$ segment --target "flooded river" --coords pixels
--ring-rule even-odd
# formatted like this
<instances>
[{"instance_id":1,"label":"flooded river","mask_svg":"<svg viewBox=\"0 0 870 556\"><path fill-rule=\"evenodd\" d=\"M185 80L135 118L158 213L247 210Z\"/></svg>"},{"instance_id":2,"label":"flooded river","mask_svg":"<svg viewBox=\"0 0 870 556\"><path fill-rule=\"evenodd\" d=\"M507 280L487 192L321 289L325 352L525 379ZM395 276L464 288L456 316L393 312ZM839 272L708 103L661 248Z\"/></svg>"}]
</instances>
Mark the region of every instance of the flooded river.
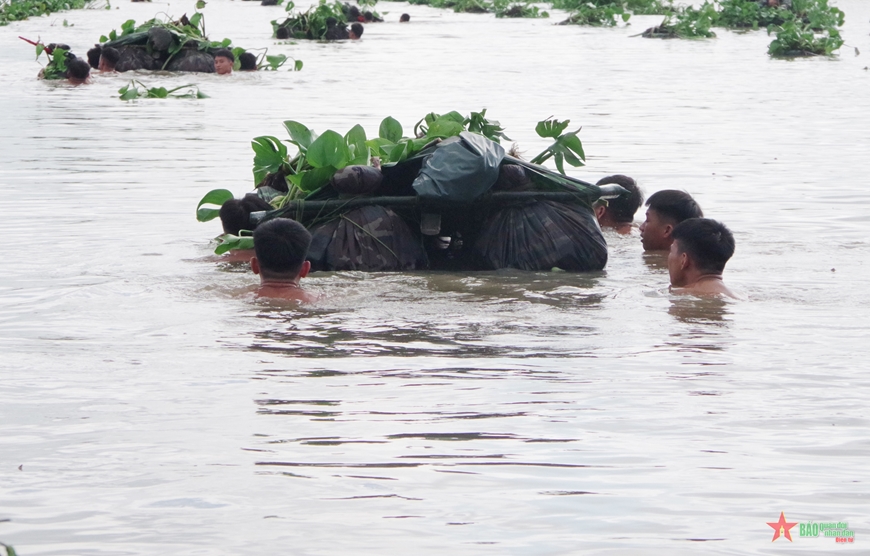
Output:
<instances>
[{"instance_id":1,"label":"flooded river","mask_svg":"<svg viewBox=\"0 0 870 556\"><path fill-rule=\"evenodd\" d=\"M111 10L69 11L0 28L0 228L4 249L0 288L0 539L23 555L492 554L772 554L870 551L870 378L867 374L870 247L870 2L843 0L846 44L836 59L771 60L766 32L731 33L710 41L655 41L633 36L660 19L648 15L616 29L553 26L556 20L507 20L395 3L377 4L387 22L368 26L361 42L337 44L279 44L270 38L270 22L284 12L252 2L211 0L204 12L210 37L303 59L304 71L231 75L141 75L146 86L196 84L210 99L121 101L116 92L132 75L97 76L83 88L37 81L33 50L17 36L69 43L80 56L102 35L127 20L194 12L192 3L112 3ZM643 255L638 236L607 235L611 260L601 273L325 273L305 280L328 300L301 310L252 300L256 277L244 268L208 261L219 224L195 222L194 205L209 189L226 188L240 195L252 188L250 139L261 134L285 137L283 119L343 133L358 122L372 135L387 114L410 128L424 113L486 109L530 157L547 145L533 133L536 122L553 115L580 128L589 163L571 174L591 181L615 172L634 176L648 194L664 188L685 189L736 233L737 251L724 276L747 300L723 302L671 296L663 261ZM781 511L789 522L848 522L856 541L845 546L825 537L770 540ZM409 25L395 23L402 11L412 14Z\"/></svg>"}]
</instances>

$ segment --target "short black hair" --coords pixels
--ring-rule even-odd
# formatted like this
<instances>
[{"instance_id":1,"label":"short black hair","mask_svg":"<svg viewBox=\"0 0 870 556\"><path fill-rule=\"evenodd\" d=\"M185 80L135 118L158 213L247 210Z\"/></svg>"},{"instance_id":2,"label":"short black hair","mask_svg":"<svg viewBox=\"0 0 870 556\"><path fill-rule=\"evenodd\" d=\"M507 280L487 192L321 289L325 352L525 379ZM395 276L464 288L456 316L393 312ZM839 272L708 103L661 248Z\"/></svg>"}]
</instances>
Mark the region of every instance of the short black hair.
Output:
<instances>
[{"instance_id":1,"label":"short black hair","mask_svg":"<svg viewBox=\"0 0 870 556\"><path fill-rule=\"evenodd\" d=\"M235 57L232 52L228 49L219 49L214 52L213 57L224 57L228 59L233 62L235 61Z\"/></svg>"},{"instance_id":2,"label":"short black hair","mask_svg":"<svg viewBox=\"0 0 870 556\"><path fill-rule=\"evenodd\" d=\"M101 57L106 59L107 62L114 66L120 59L120 52L116 49L112 47L107 47L102 50Z\"/></svg>"},{"instance_id":3,"label":"short black hair","mask_svg":"<svg viewBox=\"0 0 870 556\"><path fill-rule=\"evenodd\" d=\"M629 176L621 175L613 175L600 179L596 185L616 184L621 186L626 189L629 193L620 194L617 198L608 200L607 209L615 221L621 223L633 221L636 212L643 202L643 193L637 185L635 180Z\"/></svg>"},{"instance_id":4,"label":"short black hair","mask_svg":"<svg viewBox=\"0 0 870 556\"><path fill-rule=\"evenodd\" d=\"M239 55L240 66L240 70L244 71L257 70L257 56L249 52L245 52Z\"/></svg>"},{"instance_id":5,"label":"short black hair","mask_svg":"<svg viewBox=\"0 0 870 556\"><path fill-rule=\"evenodd\" d=\"M294 275L298 274L306 258L311 242L311 234L299 223L293 220L284 218L276 218L258 226L253 235L255 253L263 275L273 274Z\"/></svg>"},{"instance_id":6,"label":"short black hair","mask_svg":"<svg viewBox=\"0 0 870 556\"><path fill-rule=\"evenodd\" d=\"M89 65L96 70L99 66L99 63L102 52L102 47L99 45L95 45L94 47L87 51L87 57Z\"/></svg>"},{"instance_id":7,"label":"short black hair","mask_svg":"<svg viewBox=\"0 0 870 556\"><path fill-rule=\"evenodd\" d=\"M727 262L732 256L735 250L735 241L732 233L725 225L715 220L704 218L690 218L676 225L672 232L672 236L677 245L678 251L688 253L702 272L721 274Z\"/></svg>"},{"instance_id":8,"label":"short black hair","mask_svg":"<svg viewBox=\"0 0 870 556\"><path fill-rule=\"evenodd\" d=\"M355 34L358 38L362 36L364 29L363 25L360 23L355 23L351 25L351 29Z\"/></svg>"},{"instance_id":9,"label":"short black hair","mask_svg":"<svg viewBox=\"0 0 870 556\"><path fill-rule=\"evenodd\" d=\"M250 214L253 212L273 210L273 208L269 203L262 199L255 193L250 193L241 199L230 199L223 204L220 209L219 214L224 232L228 234L238 235L241 230L251 230L253 227L250 222Z\"/></svg>"},{"instance_id":10,"label":"short black hair","mask_svg":"<svg viewBox=\"0 0 870 556\"><path fill-rule=\"evenodd\" d=\"M76 58L69 62L67 69L67 73L68 77L72 77L81 80L87 79L91 68L88 62L80 58Z\"/></svg>"},{"instance_id":11,"label":"short black hair","mask_svg":"<svg viewBox=\"0 0 870 556\"><path fill-rule=\"evenodd\" d=\"M283 27L278 27L276 31L276 38L281 40L288 39L291 37L290 29L285 26Z\"/></svg>"},{"instance_id":12,"label":"short black hair","mask_svg":"<svg viewBox=\"0 0 870 556\"><path fill-rule=\"evenodd\" d=\"M409 22L410 20L410 15L406 13L402 13L400 17L400 22Z\"/></svg>"},{"instance_id":13,"label":"short black hair","mask_svg":"<svg viewBox=\"0 0 870 556\"><path fill-rule=\"evenodd\" d=\"M650 196L646 203L648 207L657 211L661 216L672 220L677 224L690 218L701 218L704 216L702 210L695 200L687 192L676 190L663 190L657 192Z\"/></svg>"}]
</instances>

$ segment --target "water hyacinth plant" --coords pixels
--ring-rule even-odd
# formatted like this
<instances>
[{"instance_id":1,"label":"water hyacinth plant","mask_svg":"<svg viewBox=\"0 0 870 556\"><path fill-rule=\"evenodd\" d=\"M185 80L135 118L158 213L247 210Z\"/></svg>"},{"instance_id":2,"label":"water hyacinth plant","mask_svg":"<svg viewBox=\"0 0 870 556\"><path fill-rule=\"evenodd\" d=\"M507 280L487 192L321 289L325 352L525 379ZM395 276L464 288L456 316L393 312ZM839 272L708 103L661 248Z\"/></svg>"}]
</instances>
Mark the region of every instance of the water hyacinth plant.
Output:
<instances>
[{"instance_id":1,"label":"water hyacinth plant","mask_svg":"<svg viewBox=\"0 0 870 556\"><path fill-rule=\"evenodd\" d=\"M529 2L519 2L508 0L493 0L492 5L492 10L495 14L497 18L549 18L549 13L536 6L532 6Z\"/></svg>"},{"instance_id":2,"label":"water hyacinth plant","mask_svg":"<svg viewBox=\"0 0 870 556\"><path fill-rule=\"evenodd\" d=\"M831 55L842 46L844 42L838 30L845 23L845 13L837 8L829 5L828 0L792 0L791 8L786 13L785 22L768 26L768 34L776 33L776 37L769 46L768 53L772 56L789 57L787 56Z\"/></svg>"},{"instance_id":3,"label":"water hyacinth plant","mask_svg":"<svg viewBox=\"0 0 870 556\"><path fill-rule=\"evenodd\" d=\"M334 19L337 25L346 26L348 22L348 15L345 4L336 0L332 2L325 0L320 0L318 4L303 12L293 11L296 5L292 2L287 2L286 9L290 14L287 18L281 21L276 20L272 21L273 36L279 37L279 29L285 30L286 38L313 40L328 40L329 20Z\"/></svg>"},{"instance_id":4,"label":"water hyacinth plant","mask_svg":"<svg viewBox=\"0 0 870 556\"><path fill-rule=\"evenodd\" d=\"M111 9L108 3L104 6L98 4L98 0L0 0L0 26L7 25L13 21L18 21L62 11L78 9L95 8Z\"/></svg>"},{"instance_id":5,"label":"water hyacinth plant","mask_svg":"<svg viewBox=\"0 0 870 556\"><path fill-rule=\"evenodd\" d=\"M714 28L749 29L767 28L770 35L776 32L777 38L770 44L769 53L774 56L819 55L830 55L844 44L838 30L843 24L844 16L842 11L830 5L828 0L704 0L702 4L678 5L672 0L549 0L553 8L570 12L568 18L559 24L610 27L629 22L632 15L666 15L662 23L641 33L646 38L706 39L715 37ZM471 12L495 12L497 17L547 17L548 13L528 3L519 4L504 0L406 0L411 3Z\"/></svg>"},{"instance_id":6,"label":"water hyacinth plant","mask_svg":"<svg viewBox=\"0 0 870 556\"><path fill-rule=\"evenodd\" d=\"M42 77L47 80L65 79L67 75L67 67L70 59L69 50L60 46L44 45L40 43L35 45L37 61L43 53L47 58L47 62L42 71Z\"/></svg>"},{"instance_id":7,"label":"water hyacinth plant","mask_svg":"<svg viewBox=\"0 0 870 556\"><path fill-rule=\"evenodd\" d=\"M775 57L786 57L820 55L829 56L843 45L844 41L836 28L827 28L819 32L815 31L807 24L794 21L788 21L779 26L771 26L768 30L769 34L775 32L777 37L769 44L768 54Z\"/></svg>"},{"instance_id":8,"label":"water hyacinth plant","mask_svg":"<svg viewBox=\"0 0 870 556\"><path fill-rule=\"evenodd\" d=\"M132 80L129 84L118 90L121 100L133 100L143 98L195 98L197 99L208 98L208 96L201 92L196 85L190 84L181 86L171 89L167 89L164 87L155 87L149 88L137 80Z\"/></svg>"},{"instance_id":9,"label":"water hyacinth plant","mask_svg":"<svg viewBox=\"0 0 870 556\"><path fill-rule=\"evenodd\" d=\"M784 5L774 6L764 5L755 0L719 0L719 8L717 26L729 28L756 28L783 24L789 16L790 10Z\"/></svg>"},{"instance_id":10,"label":"water hyacinth plant","mask_svg":"<svg viewBox=\"0 0 870 556\"><path fill-rule=\"evenodd\" d=\"M626 22L630 19L631 13L627 12L621 2L603 2L599 0L596 2L584 2L577 4L571 0L557 0L554 4L554 8L560 8L564 9L573 5L573 10L570 16L565 20L560 23L560 25L616 26L618 20Z\"/></svg>"},{"instance_id":11,"label":"water hyacinth plant","mask_svg":"<svg viewBox=\"0 0 870 556\"><path fill-rule=\"evenodd\" d=\"M700 7L684 6L680 7L673 13L668 15L660 25L646 30L642 35L647 38L681 38L685 39L698 38L712 38L717 35L711 30L717 20L718 13L715 9L715 5L705 1Z\"/></svg>"}]
</instances>

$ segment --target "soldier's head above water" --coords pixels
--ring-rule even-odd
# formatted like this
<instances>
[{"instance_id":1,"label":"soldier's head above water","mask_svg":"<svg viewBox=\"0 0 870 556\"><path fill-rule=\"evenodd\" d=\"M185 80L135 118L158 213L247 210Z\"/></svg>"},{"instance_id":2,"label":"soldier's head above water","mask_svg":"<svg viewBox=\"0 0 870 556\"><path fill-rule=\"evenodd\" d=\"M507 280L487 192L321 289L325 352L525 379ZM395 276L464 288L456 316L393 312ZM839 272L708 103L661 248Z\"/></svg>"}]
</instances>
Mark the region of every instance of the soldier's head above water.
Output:
<instances>
[{"instance_id":1,"label":"soldier's head above water","mask_svg":"<svg viewBox=\"0 0 870 556\"><path fill-rule=\"evenodd\" d=\"M722 277L725 266L734 253L735 243L733 235L725 225L712 219L700 218L690 218L676 225L672 233L673 240L668 257L668 268L672 292L679 293L706 294L721 294L735 297L725 286Z\"/></svg>"},{"instance_id":2,"label":"soldier's head above water","mask_svg":"<svg viewBox=\"0 0 870 556\"><path fill-rule=\"evenodd\" d=\"M356 40L360 39L363 33L364 29L363 25L359 23L355 23L351 25L349 33L349 38L352 40Z\"/></svg>"},{"instance_id":3,"label":"soldier's head above water","mask_svg":"<svg viewBox=\"0 0 870 556\"><path fill-rule=\"evenodd\" d=\"M108 72L115 71L115 67L120 59L120 52L116 49L112 47L109 47L102 49L98 67L99 71L104 72Z\"/></svg>"},{"instance_id":4,"label":"soldier's head above water","mask_svg":"<svg viewBox=\"0 0 870 556\"><path fill-rule=\"evenodd\" d=\"M293 220L281 218L276 218L258 226L253 235L255 255L251 260L251 267L254 273L260 275L261 283L259 296L289 299L306 302L317 298L301 290L299 283L310 271L311 264L306 258L311 242L311 236L304 226Z\"/></svg>"},{"instance_id":5,"label":"soldier's head above water","mask_svg":"<svg viewBox=\"0 0 870 556\"><path fill-rule=\"evenodd\" d=\"M614 199L610 199L605 203L597 203L594 208L600 226L616 229L620 233L629 233L637 210L641 206L644 197L642 192L633 178L623 175L613 175L600 179L596 185L617 184L629 191Z\"/></svg>"},{"instance_id":6,"label":"soldier's head above water","mask_svg":"<svg viewBox=\"0 0 870 556\"><path fill-rule=\"evenodd\" d=\"M695 200L687 192L675 190L662 190L650 196L646 203L648 209L646 213L646 220L640 225L641 240L645 251L668 251L673 241L672 234L674 227L681 222L690 218L703 218L703 212Z\"/></svg>"},{"instance_id":7,"label":"soldier's head above water","mask_svg":"<svg viewBox=\"0 0 870 556\"><path fill-rule=\"evenodd\" d=\"M214 64L216 73L222 75L227 75L232 73L235 58L232 52L228 49L220 49L214 52Z\"/></svg>"},{"instance_id":8,"label":"soldier's head above water","mask_svg":"<svg viewBox=\"0 0 870 556\"><path fill-rule=\"evenodd\" d=\"M102 52L102 46L98 44L86 52L89 65L94 69L98 69Z\"/></svg>"},{"instance_id":9,"label":"soldier's head above water","mask_svg":"<svg viewBox=\"0 0 870 556\"><path fill-rule=\"evenodd\" d=\"M219 214L224 233L235 235L239 234L240 230L252 230L253 228L250 223L250 214L253 212L272 210L273 207L255 193L249 193L241 199L232 199L224 203L221 207Z\"/></svg>"},{"instance_id":10,"label":"soldier's head above water","mask_svg":"<svg viewBox=\"0 0 870 556\"><path fill-rule=\"evenodd\" d=\"M255 54L248 52L240 54L239 58L240 64L240 71L257 71L257 59Z\"/></svg>"},{"instance_id":11,"label":"soldier's head above water","mask_svg":"<svg viewBox=\"0 0 870 556\"><path fill-rule=\"evenodd\" d=\"M70 61L67 67L67 78L70 83L77 85L86 83L89 77L91 66L83 59L79 58L75 58Z\"/></svg>"}]
</instances>

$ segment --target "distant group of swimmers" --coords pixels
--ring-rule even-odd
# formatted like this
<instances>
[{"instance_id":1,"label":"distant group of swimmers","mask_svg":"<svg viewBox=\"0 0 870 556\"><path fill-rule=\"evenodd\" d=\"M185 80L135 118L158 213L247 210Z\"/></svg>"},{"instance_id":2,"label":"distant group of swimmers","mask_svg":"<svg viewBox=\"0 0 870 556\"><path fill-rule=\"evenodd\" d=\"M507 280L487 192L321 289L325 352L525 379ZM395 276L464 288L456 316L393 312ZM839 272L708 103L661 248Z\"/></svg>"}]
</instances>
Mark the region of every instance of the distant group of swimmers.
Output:
<instances>
[{"instance_id":1,"label":"distant group of swimmers","mask_svg":"<svg viewBox=\"0 0 870 556\"><path fill-rule=\"evenodd\" d=\"M88 83L91 69L95 69L102 73L116 72L116 65L120 59L120 52L112 47L101 47L97 46L88 51L86 60L70 54L67 64L66 78L71 84L78 85ZM228 75L233 72L235 61L235 56L230 49L218 49L213 53L215 74ZM256 54L245 52L239 55L240 71L258 71ZM44 74L41 70L40 77ZM58 45L67 48L65 45Z\"/></svg>"},{"instance_id":2,"label":"distant group of swimmers","mask_svg":"<svg viewBox=\"0 0 870 556\"><path fill-rule=\"evenodd\" d=\"M680 294L736 296L724 285L722 275L726 264L735 251L734 236L724 224L704 217L701 208L688 193L676 190L664 190L654 193L646 202L646 219L639 227L641 241L645 252L666 253L671 292ZM254 256L250 262L253 272L260 276L259 296L308 302L316 300L315 296L301 288L300 280L308 275L311 265L306 259L311 242L311 234L299 222L285 218L277 218L259 225L253 232ZM613 229L618 233L626 234L631 232L635 213L643 202L643 193L632 178L620 175L603 178L598 185L617 183L629 192L609 201L596 203L593 209L601 227Z\"/></svg>"}]
</instances>

